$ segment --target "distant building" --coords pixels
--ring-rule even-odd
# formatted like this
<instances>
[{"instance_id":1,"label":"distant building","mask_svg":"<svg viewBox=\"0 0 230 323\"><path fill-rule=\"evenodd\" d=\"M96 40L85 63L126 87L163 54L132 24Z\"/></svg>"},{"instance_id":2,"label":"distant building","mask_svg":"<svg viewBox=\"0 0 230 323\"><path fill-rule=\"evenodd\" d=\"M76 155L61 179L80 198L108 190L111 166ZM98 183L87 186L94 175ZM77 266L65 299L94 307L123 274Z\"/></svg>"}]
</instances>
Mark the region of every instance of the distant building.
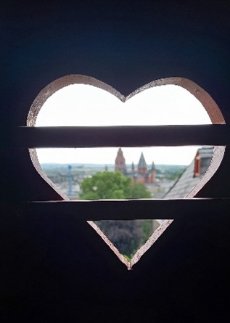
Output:
<instances>
[{"instance_id":1,"label":"distant building","mask_svg":"<svg viewBox=\"0 0 230 323\"><path fill-rule=\"evenodd\" d=\"M126 164L124 156L121 148L119 148L117 154L115 161L115 171L119 171L124 174L126 174L127 170L126 169Z\"/></svg>"},{"instance_id":2,"label":"distant building","mask_svg":"<svg viewBox=\"0 0 230 323\"><path fill-rule=\"evenodd\" d=\"M127 168L125 160L122 149L120 148L119 147L115 161L115 171L119 171L123 173L124 175L132 178L134 182L145 184L151 184L155 182L156 174L156 170L154 162L152 162L152 164L150 168L148 167L144 157L144 154L142 152L137 166L136 168L133 162L130 170L127 169Z\"/></svg>"}]
</instances>

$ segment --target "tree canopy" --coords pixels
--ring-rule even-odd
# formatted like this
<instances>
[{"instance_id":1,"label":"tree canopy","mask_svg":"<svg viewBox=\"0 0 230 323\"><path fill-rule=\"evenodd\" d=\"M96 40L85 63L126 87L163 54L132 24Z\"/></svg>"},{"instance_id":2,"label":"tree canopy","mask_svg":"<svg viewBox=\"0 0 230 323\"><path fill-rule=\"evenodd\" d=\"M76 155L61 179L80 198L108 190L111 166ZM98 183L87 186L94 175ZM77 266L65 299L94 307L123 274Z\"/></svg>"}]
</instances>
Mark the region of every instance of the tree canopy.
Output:
<instances>
[{"instance_id":1,"label":"tree canopy","mask_svg":"<svg viewBox=\"0 0 230 323\"><path fill-rule=\"evenodd\" d=\"M137 198L150 198L150 193L147 189L143 184L133 182L130 178L125 176L119 172L111 172L106 171L102 172L98 172L90 178L85 178L81 184L81 191L80 198L83 199L95 200L96 199L114 199Z\"/></svg>"}]
</instances>

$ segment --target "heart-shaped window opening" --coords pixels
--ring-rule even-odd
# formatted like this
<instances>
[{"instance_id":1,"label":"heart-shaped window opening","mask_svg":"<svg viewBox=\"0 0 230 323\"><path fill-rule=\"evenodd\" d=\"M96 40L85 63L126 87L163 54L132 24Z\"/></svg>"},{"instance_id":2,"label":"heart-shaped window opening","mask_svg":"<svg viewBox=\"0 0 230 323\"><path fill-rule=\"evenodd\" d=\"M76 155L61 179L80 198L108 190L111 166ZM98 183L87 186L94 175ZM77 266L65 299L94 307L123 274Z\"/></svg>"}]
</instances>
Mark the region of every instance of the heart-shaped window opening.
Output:
<instances>
[{"instance_id":1,"label":"heart-shaped window opening","mask_svg":"<svg viewBox=\"0 0 230 323\"><path fill-rule=\"evenodd\" d=\"M31 149L30 154L34 165L39 173L64 199L149 198L178 198L193 197L213 175L219 166L223 157L225 147L151 147L133 148L109 147L111 148L45 149ZM196 84L189 80L182 78L171 78L154 81L144 86L125 97L111 87L93 78L80 75L70 75L57 80L51 83L38 94L30 109L27 122L27 126L98 126L131 125L184 125L217 123L221 124L225 122L220 110L209 94ZM87 221L91 225L124 264L130 269L152 245L168 227L173 221L169 213L169 220L154 220L146 219L130 221L120 220ZM166 176L173 176L169 181ZM136 157L140 154L138 164ZM152 160L152 156L157 159Z\"/></svg>"}]
</instances>

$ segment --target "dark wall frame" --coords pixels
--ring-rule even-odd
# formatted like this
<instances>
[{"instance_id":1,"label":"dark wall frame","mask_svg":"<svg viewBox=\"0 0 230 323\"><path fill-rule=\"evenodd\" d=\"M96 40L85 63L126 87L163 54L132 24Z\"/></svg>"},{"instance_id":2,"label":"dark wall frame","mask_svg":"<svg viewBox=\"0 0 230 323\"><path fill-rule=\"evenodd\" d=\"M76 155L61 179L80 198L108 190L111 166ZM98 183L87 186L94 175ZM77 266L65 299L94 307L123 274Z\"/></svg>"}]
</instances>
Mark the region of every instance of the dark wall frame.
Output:
<instances>
[{"instance_id":1,"label":"dark wall frame","mask_svg":"<svg viewBox=\"0 0 230 323\"><path fill-rule=\"evenodd\" d=\"M59 199L58 195L41 179L32 165L26 148L1 148L1 199L0 236L1 270L0 313L5 321L20 320L38 322L45 320L90 320L118 321L135 319L177 322L224 321L227 314L228 298L224 295L228 290L229 210L218 212L214 209L207 210L201 207L195 218L190 213L186 218L174 222L171 228L148 252L132 271L128 272L87 224L79 221L73 215L49 214L27 214L22 207L26 201ZM103 1L48 4L35 3L28 5L13 1L1 6L1 107L0 111L1 139L7 147L7 138L16 136L18 127L25 125L29 107L40 90L54 79L72 73L91 75L111 85L126 95L138 87L155 79L172 76L179 76L191 79L207 90L220 107L228 124L230 119L228 82L229 78L229 23L230 9L227 1L208 5L204 0L192 6L167 2L137 1L113 2L112 6ZM230 155L228 147L222 166L198 196L204 197L229 197L229 169Z\"/></svg>"}]
</instances>

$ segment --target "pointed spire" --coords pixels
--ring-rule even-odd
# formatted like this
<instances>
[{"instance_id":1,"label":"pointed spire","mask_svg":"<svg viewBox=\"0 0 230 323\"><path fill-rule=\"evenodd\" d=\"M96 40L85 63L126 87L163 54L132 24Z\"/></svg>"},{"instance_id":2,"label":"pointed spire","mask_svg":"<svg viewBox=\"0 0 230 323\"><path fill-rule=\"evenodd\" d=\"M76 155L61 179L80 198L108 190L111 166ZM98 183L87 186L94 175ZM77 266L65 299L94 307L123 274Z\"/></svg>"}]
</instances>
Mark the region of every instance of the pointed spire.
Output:
<instances>
[{"instance_id":1,"label":"pointed spire","mask_svg":"<svg viewBox=\"0 0 230 323\"><path fill-rule=\"evenodd\" d=\"M119 172L125 173L126 171L126 166L125 159L123 155L123 152L121 148L119 148L117 154L115 161L115 171L121 171Z\"/></svg>"},{"instance_id":2,"label":"pointed spire","mask_svg":"<svg viewBox=\"0 0 230 323\"><path fill-rule=\"evenodd\" d=\"M135 170L135 166L133 161L131 167L133 173Z\"/></svg>"},{"instance_id":3,"label":"pointed spire","mask_svg":"<svg viewBox=\"0 0 230 323\"><path fill-rule=\"evenodd\" d=\"M138 173L141 174L145 174L147 171L147 165L142 151L139 161L138 166Z\"/></svg>"},{"instance_id":4,"label":"pointed spire","mask_svg":"<svg viewBox=\"0 0 230 323\"><path fill-rule=\"evenodd\" d=\"M155 164L156 163L152 162L151 171L157 170L156 169Z\"/></svg>"},{"instance_id":5,"label":"pointed spire","mask_svg":"<svg viewBox=\"0 0 230 323\"><path fill-rule=\"evenodd\" d=\"M147 165L142 151L139 161L138 166L138 168L147 168Z\"/></svg>"}]
</instances>

